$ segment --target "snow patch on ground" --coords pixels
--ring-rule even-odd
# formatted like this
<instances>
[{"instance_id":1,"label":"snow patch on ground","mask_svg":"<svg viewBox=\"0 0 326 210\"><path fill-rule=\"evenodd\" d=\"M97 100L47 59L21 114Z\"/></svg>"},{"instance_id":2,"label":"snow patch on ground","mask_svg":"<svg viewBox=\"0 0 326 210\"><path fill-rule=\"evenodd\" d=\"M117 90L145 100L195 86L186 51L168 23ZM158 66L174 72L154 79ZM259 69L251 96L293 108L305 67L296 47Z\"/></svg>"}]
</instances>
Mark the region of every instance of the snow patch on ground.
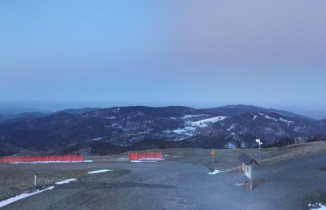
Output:
<instances>
[{"instance_id":1,"label":"snow patch on ground","mask_svg":"<svg viewBox=\"0 0 326 210\"><path fill-rule=\"evenodd\" d=\"M112 120L112 119L116 119L116 116L108 116L110 117L105 117L105 119Z\"/></svg>"},{"instance_id":2,"label":"snow patch on ground","mask_svg":"<svg viewBox=\"0 0 326 210\"><path fill-rule=\"evenodd\" d=\"M220 170L215 169L217 170L215 170L212 172L207 173L210 175L214 175L224 172Z\"/></svg>"},{"instance_id":3,"label":"snow patch on ground","mask_svg":"<svg viewBox=\"0 0 326 210\"><path fill-rule=\"evenodd\" d=\"M253 119L254 121L257 117L257 115L254 115Z\"/></svg>"},{"instance_id":4,"label":"snow patch on ground","mask_svg":"<svg viewBox=\"0 0 326 210\"><path fill-rule=\"evenodd\" d=\"M24 193L20 195L15 196L15 197L10 198L6 200L1 201L0 203L0 207L2 207L17 201L33 195L38 194L47 190L51 190L55 187L53 186L47 188L42 190L38 190L34 192L30 193Z\"/></svg>"},{"instance_id":5,"label":"snow patch on ground","mask_svg":"<svg viewBox=\"0 0 326 210\"><path fill-rule=\"evenodd\" d=\"M183 128L179 128L172 131L174 133L180 135L194 136L197 129L198 128L203 128L208 126L209 124L224 120L224 119L228 118L225 116L219 116L215 117L202 120L196 121L186 121L185 123L185 127ZM181 118L185 119L189 119L195 117L202 116L204 115L186 115ZM171 133L171 131L170 130L166 130L162 132L165 133ZM178 139L180 140L184 139L183 137L182 139ZM204 116L206 116L205 114Z\"/></svg>"},{"instance_id":6,"label":"snow patch on ground","mask_svg":"<svg viewBox=\"0 0 326 210\"><path fill-rule=\"evenodd\" d=\"M215 117L206 119L193 122L191 122L189 123L193 126L200 127L207 127L209 124L214 123L216 122L225 120L228 117L224 116L219 116Z\"/></svg>"},{"instance_id":7,"label":"snow patch on ground","mask_svg":"<svg viewBox=\"0 0 326 210\"><path fill-rule=\"evenodd\" d=\"M231 142L229 142L223 146L225 147L223 148L228 149L236 149L237 148L235 144Z\"/></svg>"},{"instance_id":8,"label":"snow patch on ground","mask_svg":"<svg viewBox=\"0 0 326 210\"><path fill-rule=\"evenodd\" d=\"M131 160L130 162L138 163L143 162L155 162L165 160L162 158L157 158L153 157L151 158L144 158L137 160Z\"/></svg>"},{"instance_id":9,"label":"snow patch on ground","mask_svg":"<svg viewBox=\"0 0 326 210\"><path fill-rule=\"evenodd\" d=\"M230 131L235 128L234 124L232 124L228 129L227 127L227 131Z\"/></svg>"},{"instance_id":10,"label":"snow patch on ground","mask_svg":"<svg viewBox=\"0 0 326 210\"><path fill-rule=\"evenodd\" d=\"M270 117L267 115L265 115L261 113L259 113L260 115L266 117L264 118L269 119L274 121L278 121L278 119Z\"/></svg>"},{"instance_id":11,"label":"snow patch on ground","mask_svg":"<svg viewBox=\"0 0 326 210\"><path fill-rule=\"evenodd\" d=\"M291 124L295 122L293 121L288 120L281 118L279 118L279 119L271 117L267 115L265 115L261 113L258 113L263 116L267 119L269 119L277 122L280 121L285 123L289 126Z\"/></svg>"},{"instance_id":12,"label":"snow patch on ground","mask_svg":"<svg viewBox=\"0 0 326 210\"><path fill-rule=\"evenodd\" d=\"M69 179L61 181L54 183L57 185L67 184L74 181L78 181L76 180L78 179L73 178Z\"/></svg>"},{"instance_id":13,"label":"snow patch on ground","mask_svg":"<svg viewBox=\"0 0 326 210\"><path fill-rule=\"evenodd\" d=\"M264 128L264 133L267 134L271 134L275 132L273 129L269 128Z\"/></svg>"},{"instance_id":14,"label":"snow patch on ground","mask_svg":"<svg viewBox=\"0 0 326 210\"><path fill-rule=\"evenodd\" d=\"M279 120L283 122L287 123L288 126L293 123L295 122L293 121L291 121L280 118Z\"/></svg>"},{"instance_id":15,"label":"snow patch on ground","mask_svg":"<svg viewBox=\"0 0 326 210\"><path fill-rule=\"evenodd\" d=\"M93 141L99 141L103 139L103 137L97 137L95 138L94 138L90 140L88 140L88 142Z\"/></svg>"},{"instance_id":16,"label":"snow patch on ground","mask_svg":"<svg viewBox=\"0 0 326 210\"><path fill-rule=\"evenodd\" d=\"M137 135L146 134L150 133L149 132L149 130L145 130L145 131L138 132Z\"/></svg>"},{"instance_id":17,"label":"snow patch on ground","mask_svg":"<svg viewBox=\"0 0 326 210\"><path fill-rule=\"evenodd\" d=\"M116 123L114 123L110 126L109 127L121 129L124 131L125 131L125 127L124 129L120 124Z\"/></svg>"},{"instance_id":18,"label":"snow patch on ground","mask_svg":"<svg viewBox=\"0 0 326 210\"><path fill-rule=\"evenodd\" d=\"M162 133L167 134L169 134L173 132L170 130L165 130L163 131L162 132Z\"/></svg>"},{"instance_id":19,"label":"snow patch on ground","mask_svg":"<svg viewBox=\"0 0 326 210\"><path fill-rule=\"evenodd\" d=\"M84 162L93 162L93 160L84 160Z\"/></svg>"},{"instance_id":20,"label":"snow patch on ground","mask_svg":"<svg viewBox=\"0 0 326 210\"><path fill-rule=\"evenodd\" d=\"M100 173L109 172L113 170L106 169L102 169L102 170L91 171L87 173L90 174L95 174Z\"/></svg>"},{"instance_id":21,"label":"snow patch on ground","mask_svg":"<svg viewBox=\"0 0 326 210\"><path fill-rule=\"evenodd\" d=\"M316 205L308 204L309 209L312 210L326 210L326 206L325 206L320 203L319 203ZM309 208L314 206L320 206L315 208Z\"/></svg>"},{"instance_id":22,"label":"snow patch on ground","mask_svg":"<svg viewBox=\"0 0 326 210\"><path fill-rule=\"evenodd\" d=\"M194 127L186 126L186 127L181 129L181 128L176 129L171 132L181 135L179 134L184 134L189 136L193 136L193 135L192 131L193 132L197 129Z\"/></svg>"},{"instance_id":23,"label":"snow patch on ground","mask_svg":"<svg viewBox=\"0 0 326 210\"><path fill-rule=\"evenodd\" d=\"M188 119L196 117L200 117L207 116L206 114L200 114L198 115L185 115L181 118L184 119Z\"/></svg>"},{"instance_id":24,"label":"snow patch on ground","mask_svg":"<svg viewBox=\"0 0 326 210\"><path fill-rule=\"evenodd\" d=\"M241 140L238 135L234 132L231 132L227 137L226 135L225 139L229 139L230 138L237 141L241 141ZM241 132L240 133L241 135Z\"/></svg>"}]
</instances>

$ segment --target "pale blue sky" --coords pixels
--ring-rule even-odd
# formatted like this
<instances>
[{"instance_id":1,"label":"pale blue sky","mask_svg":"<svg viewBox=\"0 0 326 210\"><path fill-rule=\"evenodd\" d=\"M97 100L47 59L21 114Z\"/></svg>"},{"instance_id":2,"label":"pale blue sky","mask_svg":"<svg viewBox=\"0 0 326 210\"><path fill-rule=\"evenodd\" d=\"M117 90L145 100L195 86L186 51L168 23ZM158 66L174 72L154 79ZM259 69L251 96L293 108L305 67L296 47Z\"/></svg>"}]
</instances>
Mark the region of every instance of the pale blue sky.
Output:
<instances>
[{"instance_id":1,"label":"pale blue sky","mask_svg":"<svg viewBox=\"0 0 326 210\"><path fill-rule=\"evenodd\" d=\"M322 0L309 1L305 0L243 1L224 0L218 1L165 0L159 1L23 1L0 1L0 100L37 100L106 102L111 105L149 105L153 106L176 105L183 105L195 107L210 107L229 104L250 104L268 107L320 105L326 105L326 11L326 1Z\"/></svg>"}]
</instances>

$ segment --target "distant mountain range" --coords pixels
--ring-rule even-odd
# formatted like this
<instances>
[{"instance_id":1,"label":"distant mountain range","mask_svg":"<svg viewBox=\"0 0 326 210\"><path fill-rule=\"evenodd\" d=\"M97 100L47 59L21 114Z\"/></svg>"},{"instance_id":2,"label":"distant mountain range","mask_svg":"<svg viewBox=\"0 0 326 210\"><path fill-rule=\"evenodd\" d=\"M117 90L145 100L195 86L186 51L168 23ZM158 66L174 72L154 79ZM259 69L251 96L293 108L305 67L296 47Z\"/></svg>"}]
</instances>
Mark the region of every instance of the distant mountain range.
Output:
<instances>
[{"instance_id":1,"label":"distant mountain range","mask_svg":"<svg viewBox=\"0 0 326 210\"><path fill-rule=\"evenodd\" d=\"M91 108L65 110L51 114L30 113L12 116L11 118L3 118L0 124L0 154L10 154L23 149L35 149L45 151L55 150L68 151L75 151L82 148L91 150L90 145L98 149L106 145L105 150L111 153L127 149L155 147L181 147L226 148L253 147L257 146L255 141L258 137L265 143L270 145L274 142L281 139L302 139L311 136L326 134L326 119L318 121L290 112L273 109L265 109L260 107L244 105L232 105L214 108L198 109L180 106L162 107L146 107L142 106L116 107L103 109Z\"/></svg>"}]
</instances>

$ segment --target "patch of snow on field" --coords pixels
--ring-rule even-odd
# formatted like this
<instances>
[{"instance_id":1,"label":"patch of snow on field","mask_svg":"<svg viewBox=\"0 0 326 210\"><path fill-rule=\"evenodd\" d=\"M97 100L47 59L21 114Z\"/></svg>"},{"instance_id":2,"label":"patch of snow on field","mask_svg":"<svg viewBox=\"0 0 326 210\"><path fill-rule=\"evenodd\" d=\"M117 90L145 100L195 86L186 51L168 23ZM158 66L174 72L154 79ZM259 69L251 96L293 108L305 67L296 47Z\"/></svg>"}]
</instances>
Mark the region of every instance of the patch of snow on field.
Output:
<instances>
[{"instance_id":1,"label":"patch of snow on field","mask_svg":"<svg viewBox=\"0 0 326 210\"><path fill-rule=\"evenodd\" d=\"M228 149L236 149L237 148L235 144L231 142L229 142L223 146L225 147L223 148Z\"/></svg>"},{"instance_id":2,"label":"patch of snow on field","mask_svg":"<svg viewBox=\"0 0 326 210\"><path fill-rule=\"evenodd\" d=\"M245 185L242 183L235 183L235 186L239 187L243 187Z\"/></svg>"},{"instance_id":3,"label":"patch of snow on field","mask_svg":"<svg viewBox=\"0 0 326 210\"><path fill-rule=\"evenodd\" d=\"M316 204L318 205L314 204L316 205L308 204L308 205L310 210L326 210L326 206L325 206L320 203ZM320 206L315 208L310 208L311 207L313 206Z\"/></svg>"},{"instance_id":4,"label":"patch of snow on field","mask_svg":"<svg viewBox=\"0 0 326 210\"><path fill-rule=\"evenodd\" d=\"M91 171L87 173L89 174L94 174L108 172L113 170L103 169L101 170Z\"/></svg>"},{"instance_id":5,"label":"patch of snow on field","mask_svg":"<svg viewBox=\"0 0 326 210\"><path fill-rule=\"evenodd\" d=\"M289 126L291 124L295 122L293 121L292 121L281 118L278 119L270 117L270 116L262 114L263 113L258 113L263 116L267 119L269 119L277 122L280 121L285 123Z\"/></svg>"},{"instance_id":6,"label":"patch of snow on field","mask_svg":"<svg viewBox=\"0 0 326 210\"><path fill-rule=\"evenodd\" d=\"M188 119L196 117L200 117L207 116L206 114L199 114L197 115L185 115L181 118L184 119Z\"/></svg>"},{"instance_id":7,"label":"patch of snow on field","mask_svg":"<svg viewBox=\"0 0 326 210\"><path fill-rule=\"evenodd\" d=\"M57 185L67 184L73 181L77 181L78 180L74 178L70 178L72 179L69 179L61 181L54 183Z\"/></svg>"},{"instance_id":8,"label":"patch of snow on field","mask_svg":"<svg viewBox=\"0 0 326 210\"><path fill-rule=\"evenodd\" d=\"M169 134L173 132L170 130L165 130L163 131L162 132L162 133L167 134Z\"/></svg>"},{"instance_id":9,"label":"patch of snow on field","mask_svg":"<svg viewBox=\"0 0 326 210\"><path fill-rule=\"evenodd\" d=\"M84 162L93 162L93 160L84 160Z\"/></svg>"},{"instance_id":10,"label":"patch of snow on field","mask_svg":"<svg viewBox=\"0 0 326 210\"><path fill-rule=\"evenodd\" d=\"M193 126L200 127L207 127L210 123L214 123L216 122L225 120L228 117L224 116L219 116L215 117L206 119L193 122L191 122L192 127Z\"/></svg>"},{"instance_id":11,"label":"patch of snow on field","mask_svg":"<svg viewBox=\"0 0 326 210\"><path fill-rule=\"evenodd\" d=\"M99 141L103 139L103 137L98 137L91 139L86 142L95 141Z\"/></svg>"},{"instance_id":12,"label":"patch of snow on field","mask_svg":"<svg viewBox=\"0 0 326 210\"><path fill-rule=\"evenodd\" d=\"M146 134L150 132L147 130L139 132L138 131L137 135Z\"/></svg>"},{"instance_id":13,"label":"patch of snow on field","mask_svg":"<svg viewBox=\"0 0 326 210\"><path fill-rule=\"evenodd\" d=\"M182 128L180 128L173 130L173 132L180 135L180 134L184 134L189 136L193 136L192 132L196 130L196 129L195 127L191 127L187 126L187 127L180 129Z\"/></svg>"},{"instance_id":14,"label":"patch of snow on field","mask_svg":"<svg viewBox=\"0 0 326 210\"><path fill-rule=\"evenodd\" d=\"M235 128L234 124L232 124L228 129L227 127L227 131L230 131Z\"/></svg>"},{"instance_id":15,"label":"patch of snow on field","mask_svg":"<svg viewBox=\"0 0 326 210\"><path fill-rule=\"evenodd\" d=\"M257 117L257 115L254 115L253 119L254 121Z\"/></svg>"},{"instance_id":16,"label":"patch of snow on field","mask_svg":"<svg viewBox=\"0 0 326 210\"><path fill-rule=\"evenodd\" d=\"M285 123L287 123L288 126L293 123L295 122L293 121L291 121L280 118L279 120Z\"/></svg>"},{"instance_id":17,"label":"patch of snow on field","mask_svg":"<svg viewBox=\"0 0 326 210\"><path fill-rule=\"evenodd\" d=\"M112 117L108 116L110 117L105 117L105 119L111 120L116 118L116 116L110 116Z\"/></svg>"},{"instance_id":18,"label":"patch of snow on field","mask_svg":"<svg viewBox=\"0 0 326 210\"><path fill-rule=\"evenodd\" d=\"M214 175L224 172L220 170L215 169L217 170L215 170L212 172L207 173L210 175Z\"/></svg>"},{"instance_id":19,"label":"patch of snow on field","mask_svg":"<svg viewBox=\"0 0 326 210\"><path fill-rule=\"evenodd\" d=\"M270 116L262 114L263 113L259 113L260 115L266 117L264 118L269 119L274 121L278 121L278 119L270 117Z\"/></svg>"},{"instance_id":20,"label":"patch of snow on field","mask_svg":"<svg viewBox=\"0 0 326 210\"><path fill-rule=\"evenodd\" d=\"M17 201L33 195L38 194L47 190L51 190L55 187L53 186L47 188L42 190L38 190L34 192L30 193L24 193L20 195L15 196L15 197L10 198L6 200L1 201L0 203L0 207L2 207Z\"/></svg>"}]
</instances>

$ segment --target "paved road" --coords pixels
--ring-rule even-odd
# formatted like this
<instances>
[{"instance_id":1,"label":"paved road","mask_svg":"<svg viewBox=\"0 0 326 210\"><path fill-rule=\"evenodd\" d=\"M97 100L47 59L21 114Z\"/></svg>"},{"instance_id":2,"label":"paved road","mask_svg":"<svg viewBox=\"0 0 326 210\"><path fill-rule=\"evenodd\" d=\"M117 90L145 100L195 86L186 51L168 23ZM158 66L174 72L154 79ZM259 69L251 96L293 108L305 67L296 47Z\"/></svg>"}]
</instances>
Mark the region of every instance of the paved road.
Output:
<instances>
[{"instance_id":1,"label":"paved road","mask_svg":"<svg viewBox=\"0 0 326 210\"><path fill-rule=\"evenodd\" d=\"M326 190L326 172L318 169L322 166L326 166L326 154L317 157L293 160L284 165L260 169L255 171L255 178L266 180L261 184L257 185L253 191L249 191L235 185L242 182L242 173L223 173L216 175L208 175L209 170L202 165L190 164L168 161L153 163L129 163L125 162L115 163L91 163L62 165L58 164L54 167L85 168L106 168L110 169L119 168L131 170L131 173L113 179L102 175L98 178L57 186L52 190L18 201L3 208L6 209L265 209L303 209L302 200L320 190ZM20 167L32 167L26 164ZM48 165L41 165L37 167L48 167ZM10 167L19 167L12 165Z\"/></svg>"}]
</instances>

